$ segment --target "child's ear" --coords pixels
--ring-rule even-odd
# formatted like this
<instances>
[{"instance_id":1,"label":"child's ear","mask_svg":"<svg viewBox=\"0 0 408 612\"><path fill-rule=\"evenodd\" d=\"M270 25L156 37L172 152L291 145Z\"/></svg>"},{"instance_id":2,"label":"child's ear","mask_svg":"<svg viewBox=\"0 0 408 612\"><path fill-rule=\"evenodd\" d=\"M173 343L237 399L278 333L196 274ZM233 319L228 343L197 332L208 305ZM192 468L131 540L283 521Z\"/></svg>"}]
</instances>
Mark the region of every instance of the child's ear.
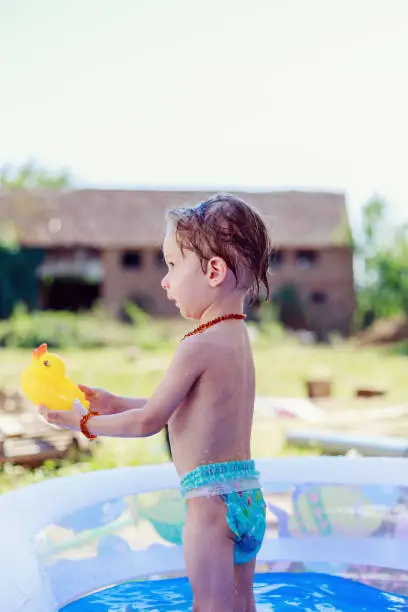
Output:
<instances>
[{"instance_id":1,"label":"child's ear","mask_svg":"<svg viewBox=\"0 0 408 612\"><path fill-rule=\"evenodd\" d=\"M221 284L224 280L228 272L228 268L225 262L222 258L218 257L213 257L208 261L207 272L207 276L210 286L215 287Z\"/></svg>"}]
</instances>

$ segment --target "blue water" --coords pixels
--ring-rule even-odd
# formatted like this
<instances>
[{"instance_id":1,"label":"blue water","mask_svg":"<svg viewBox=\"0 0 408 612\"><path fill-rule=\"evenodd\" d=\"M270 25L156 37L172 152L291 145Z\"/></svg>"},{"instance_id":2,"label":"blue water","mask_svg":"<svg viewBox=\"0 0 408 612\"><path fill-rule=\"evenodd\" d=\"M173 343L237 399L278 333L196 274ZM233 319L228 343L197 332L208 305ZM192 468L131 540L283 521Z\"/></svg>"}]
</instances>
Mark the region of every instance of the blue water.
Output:
<instances>
[{"instance_id":1,"label":"blue water","mask_svg":"<svg viewBox=\"0 0 408 612\"><path fill-rule=\"evenodd\" d=\"M257 605L257 612L293 612L297 610L301 612L408 612L408 597L393 595L353 581L324 574L310 573L266 573L255 575L255 593ZM192 591L186 578L174 578L170 579L141 582L130 582L95 593L65 607L62 612L131 612L138 610L159 612L171 611L186 612L192 610Z\"/></svg>"}]
</instances>

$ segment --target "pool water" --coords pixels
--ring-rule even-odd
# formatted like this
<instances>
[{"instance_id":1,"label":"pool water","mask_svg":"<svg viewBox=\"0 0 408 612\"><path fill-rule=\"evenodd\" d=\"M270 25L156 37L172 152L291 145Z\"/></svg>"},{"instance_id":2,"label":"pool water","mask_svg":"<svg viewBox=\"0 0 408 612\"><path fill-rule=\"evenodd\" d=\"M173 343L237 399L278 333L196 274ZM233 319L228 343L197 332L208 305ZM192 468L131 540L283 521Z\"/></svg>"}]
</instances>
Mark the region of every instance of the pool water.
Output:
<instances>
[{"instance_id":1,"label":"pool water","mask_svg":"<svg viewBox=\"0 0 408 612\"><path fill-rule=\"evenodd\" d=\"M391 612L408 611L408 597L386 593L354 581L325 574L311 573L260 573L255 576L255 594L258 612L293 612L297 610L304 612ZM129 582L106 589L88 596L63 608L62 612L131 612L138 610L157 612L174 611L183 612L192 611L192 594L190 586L186 578L171 578L171 579Z\"/></svg>"}]
</instances>

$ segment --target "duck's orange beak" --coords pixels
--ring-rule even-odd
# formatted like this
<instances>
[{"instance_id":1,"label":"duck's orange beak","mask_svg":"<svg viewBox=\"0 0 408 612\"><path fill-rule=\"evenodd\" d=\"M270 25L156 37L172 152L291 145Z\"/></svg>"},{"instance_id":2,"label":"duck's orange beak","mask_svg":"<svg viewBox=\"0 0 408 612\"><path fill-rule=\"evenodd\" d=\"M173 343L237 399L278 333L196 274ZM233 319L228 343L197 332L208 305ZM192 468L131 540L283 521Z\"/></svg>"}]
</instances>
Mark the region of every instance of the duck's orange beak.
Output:
<instances>
[{"instance_id":1,"label":"duck's orange beak","mask_svg":"<svg viewBox=\"0 0 408 612\"><path fill-rule=\"evenodd\" d=\"M37 348L33 350L33 359L40 359L47 351L47 345L48 344L44 343Z\"/></svg>"}]
</instances>

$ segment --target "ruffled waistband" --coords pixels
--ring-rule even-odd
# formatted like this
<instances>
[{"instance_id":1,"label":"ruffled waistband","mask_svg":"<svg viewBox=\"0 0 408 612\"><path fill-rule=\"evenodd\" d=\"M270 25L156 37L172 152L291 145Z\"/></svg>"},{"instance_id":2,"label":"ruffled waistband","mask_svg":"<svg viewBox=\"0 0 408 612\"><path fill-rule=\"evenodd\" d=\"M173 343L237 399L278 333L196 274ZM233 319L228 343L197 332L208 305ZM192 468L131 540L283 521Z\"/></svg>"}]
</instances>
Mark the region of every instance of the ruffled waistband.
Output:
<instances>
[{"instance_id":1,"label":"ruffled waistband","mask_svg":"<svg viewBox=\"0 0 408 612\"><path fill-rule=\"evenodd\" d=\"M190 472L184 475L181 479L181 493L183 497L193 497L197 495L217 495L234 491L242 491L259 487L259 473L256 469L254 460L246 460L244 461L238 461L207 464L198 466Z\"/></svg>"}]
</instances>

